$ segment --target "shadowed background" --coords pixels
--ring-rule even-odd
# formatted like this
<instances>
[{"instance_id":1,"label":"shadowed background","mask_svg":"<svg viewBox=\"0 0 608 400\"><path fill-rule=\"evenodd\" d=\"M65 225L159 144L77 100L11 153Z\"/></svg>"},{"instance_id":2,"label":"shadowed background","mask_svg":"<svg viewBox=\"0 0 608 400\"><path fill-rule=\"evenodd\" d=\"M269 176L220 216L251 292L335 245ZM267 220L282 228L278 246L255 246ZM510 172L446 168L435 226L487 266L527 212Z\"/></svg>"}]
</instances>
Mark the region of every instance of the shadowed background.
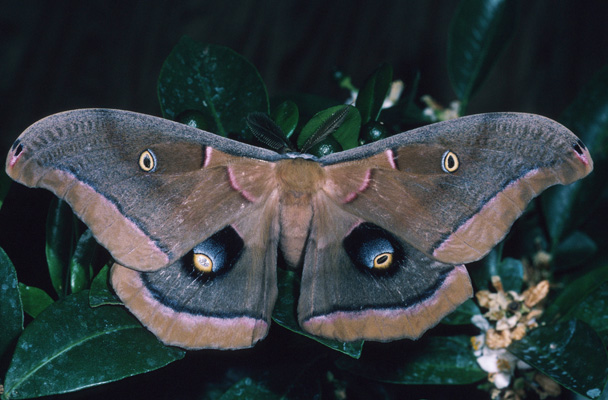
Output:
<instances>
[{"instance_id":1,"label":"shadowed background","mask_svg":"<svg viewBox=\"0 0 608 400\"><path fill-rule=\"evenodd\" d=\"M395 78L406 78L421 71L419 94L429 94L446 106L455 98L447 77L446 52L449 23L459 2L450 0L380 1L373 2L312 0L256 1L239 0L227 2L195 1L2 1L0 5L0 83L2 127L0 135L0 151L5 154L13 140L30 124L49 114L74 108L93 107L121 108L160 116L155 84L163 62L182 35L186 34L201 42L228 46L248 59L258 68L271 96L292 92L305 92L343 99L346 95L331 78L331 72L336 66L352 77L356 86L384 60L393 65ZM608 2L552 1L525 1L519 9L516 32L478 93L472 97L467 112L512 111L534 112L556 119L582 87L608 60ZM44 225L51 193L13 186L0 213L0 246L4 248L27 284L41 286L48 281L44 258ZM38 272L24 274L27 269Z\"/></svg>"},{"instance_id":2,"label":"shadowed background","mask_svg":"<svg viewBox=\"0 0 608 400\"><path fill-rule=\"evenodd\" d=\"M343 96L331 78L331 68L340 67L359 84L382 60L393 64L396 77L403 77L417 70L421 71L420 94L430 94L446 105L454 98L447 76L446 48L449 23L458 2L451 0L382 1L370 2L313 0L309 1L235 1L227 2L158 0L154 1L11 1L2 1L0 84L3 119L1 139L4 148L28 125L47 114L79 107L113 107L160 115L155 84L163 61L182 35L187 34L199 41L228 46L247 58L258 68L271 96L287 92L305 92L334 96ZM520 9L517 31L506 51L502 54L480 92L472 99L468 112L503 111L529 111L557 117L581 87L608 59L608 31L605 27L608 4L603 2L554 1L526 1Z\"/></svg>"}]
</instances>

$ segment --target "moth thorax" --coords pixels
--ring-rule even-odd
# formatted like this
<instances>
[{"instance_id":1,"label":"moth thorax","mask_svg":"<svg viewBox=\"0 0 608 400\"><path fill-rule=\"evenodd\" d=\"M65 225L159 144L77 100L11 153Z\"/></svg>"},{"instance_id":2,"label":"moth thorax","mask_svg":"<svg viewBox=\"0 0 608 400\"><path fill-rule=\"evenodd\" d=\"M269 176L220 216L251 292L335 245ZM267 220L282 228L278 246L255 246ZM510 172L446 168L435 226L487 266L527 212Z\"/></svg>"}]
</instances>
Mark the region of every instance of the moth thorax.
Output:
<instances>
[{"instance_id":1,"label":"moth thorax","mask_svg":"<svg viewBox=\"0 0 608 400\"><path fill-rule=\"evenodd\" d=\"M320 190L325 180L325 174L321 166L314 161L297 158L295 159L288 159L277 162L276 169L276 175L280 190L283 196L288 193L292 193L297 197L301 195L312 194Z\"/></svg>"}]
</instances>

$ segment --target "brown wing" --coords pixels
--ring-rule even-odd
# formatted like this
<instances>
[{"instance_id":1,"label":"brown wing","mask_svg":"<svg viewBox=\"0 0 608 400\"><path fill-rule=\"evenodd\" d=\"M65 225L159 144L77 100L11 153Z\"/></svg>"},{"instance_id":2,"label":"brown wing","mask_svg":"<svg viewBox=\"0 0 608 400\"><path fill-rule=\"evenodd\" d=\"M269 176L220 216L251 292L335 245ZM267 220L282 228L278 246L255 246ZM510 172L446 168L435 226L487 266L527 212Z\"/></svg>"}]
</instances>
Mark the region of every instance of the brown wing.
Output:
<instances>
[{"instance_id":1,"label":"brown wing","mask_svg":"<svg viewBox=\"0 0 608 400\"><path fill-rule=\"evenodd\" d=\"M448 265L431 259L395 235L373 223L364 221L345 211L323 195L319 195L314 202L314 216L305 256L298 308L299 322L303 329L315 335L343 341L368 340L386 341L404 338L416 339L472 295L472 288L466 269L461 265Z\"/></svg>"},{"instance_id":2,"label":"brown wing","mask_svg":"<svg viewBox=\"0 0 608 400\"><path fill-rule=\"evenodd\" d=\"M220 349L233 349L250 347L266 336L277 293L276 270L278 238L277 198L276 192L251 211L247 218L241 218L216 233L171 265L155 272L140 272L115 264L112 269L111 280L117 294L133 314L164 343L191 349L211 348ZM204 254L209 259L214 270L205 272L197 268L193 260L196 254Z\"/></svg>"},{"instance_id":3,"label":"brown wing","mask_svg":"<svg viewBox=\"0 0 608 400\"><path fill-rule=\"evenodd\" d=\"M562 125L541 116L508 114L483 114L432 125L398 135L376 145L339 154L333 158L324 158L329 181L328 194L347 211L366 221L371 221L395 234L422 252L442 262L454 264L470 262L481 258L505 236L513 223L525 209L530 200L551 185L571 183L587 175L594 168L589 153L578 138ZM351 182L346 187L341 182ZM364 158L367 152L374 154Z\"/></svg>"},{"instance_id":4,"label":"brown wing","mask_svg":"<svg viewBox=\"0 0 608 400\"><path fill-rule=\"evenodd\" d=\"M564 127L543 117L517 114L486 114L433 125L393 137L375 144L322 158L326 175L324 190L314 199L314 217L306 249L298 313L302 327L313 334L342 340L416 338L473 294L466 270L460 264L481 258L504 236L531 199L547 187L558 183L567 184L583 177L593 169L589 153L580 140Z\"/></svg>"},{"instance_id":5,"label":"brown wing","mask_svg":"<svg viewBox=\"0 0 608 400\"><path fill-rule=\"evenodd\" d=\"M256 204L266 198L272 189L272 182L267 179L273 163L261 159L271 160L277 154L242 144L180 124L154 117L117 110L76 110L48 117L31 126L15 142L7 160L7 174L25 185L49 189L69 203L77 214L91 229L98 241L107 248L119 263L140 270L155 270L175 262L202 240L247 215Z\"/></svg>"}]
</instances>

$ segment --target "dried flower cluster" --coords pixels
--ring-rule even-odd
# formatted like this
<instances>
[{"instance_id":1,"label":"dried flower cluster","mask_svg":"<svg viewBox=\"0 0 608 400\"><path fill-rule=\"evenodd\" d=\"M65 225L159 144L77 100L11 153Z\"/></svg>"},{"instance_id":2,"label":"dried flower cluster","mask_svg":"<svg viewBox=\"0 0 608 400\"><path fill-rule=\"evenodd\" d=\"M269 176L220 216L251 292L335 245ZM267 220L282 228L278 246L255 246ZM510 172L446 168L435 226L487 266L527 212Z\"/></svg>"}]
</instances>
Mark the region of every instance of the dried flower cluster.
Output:
<instances>
[{"instance_id":1,"label":"dried flower cluster","mask_svg":"<svg viewBox=\"0 0 608 400\"><path fill-rule=\"evenodd\" d=\"M549 289L549 282L545 280L535 286L531 287L521 294L514 291L504 291L500 277L496 276L491 279L497 293L492 293L486 289L476 293L476 297L480 306L488 310L483 316L490 321L495 321L495 327L486 330L485 345L492 349L505 348L514 340L519 340L523 338L528 330L537 326L536 320L542 313L542 309L534 307L547 296Z\"/></svg>"},{"instance_id":2,"label":"dried flower cluster","mask_svg":"<svg viewBox=\"0 0 608 400\"><path fill-rule=\"evenodd\" d=\"M529 366L510 353L506 349L513 341L522 339L529 330L538 326L537 319L542 314L541 301L547 296L549 289L549 283L546 279L529 288L521 294L514 291L505 291L499 276L493 276L492 281L495 291L482 290L475 294L480 307L488 310L482 315L474 316L472 322L484 332L480 335L470 338L479 366L489 373L488 380L493 384L492 399L501 398L522 399L525 395L523 388L513 388L512 379L516 369L523 370L530 370ZM550 396L560 391L558 385L541 374L535 374L541 376L541 380L551 387L542 392ZM538 379L534 375L534 380L538 383Z\"/></svg>"}]
</instances>

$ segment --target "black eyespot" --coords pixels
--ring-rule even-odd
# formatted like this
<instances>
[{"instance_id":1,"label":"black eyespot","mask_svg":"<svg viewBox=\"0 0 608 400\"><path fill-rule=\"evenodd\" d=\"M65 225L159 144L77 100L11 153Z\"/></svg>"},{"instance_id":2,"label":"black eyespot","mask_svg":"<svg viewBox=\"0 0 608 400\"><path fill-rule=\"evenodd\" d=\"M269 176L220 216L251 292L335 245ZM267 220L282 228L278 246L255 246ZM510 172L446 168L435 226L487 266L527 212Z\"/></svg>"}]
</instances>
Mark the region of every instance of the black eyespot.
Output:
<instances>
[{"instance_id":1,"label":"black eyespot","mask_svg":"<svg viewBox=\"0 0 608 400\"><path fill-rule=\"evenodd\" d=\"M583 142L579 139L578 139L576 143L573 145L573 149L580 155L582 155L584 150L586 149L586 147Z\"/></svg>"},{"instance_id":2,"label":"black eyespot","mask_svg":"<svg viewBox=\"0 0 608 400\"><path fill-rule=\"evenodd\" d=\"M19 155L23 150L23 146L19 139L15 141L11 148L14 152L14 155L15 157Z\"/></svg>"},{"instance_id":3,"label":"black eyespot","mask_svg":"<svg viewBox=\"0 0 608 400\"><path fill-rule=\"evenodd\" d=\"M227 226L204 241L195 246L191 253L191 260L192 272L195 274L201 274L205 276L213 275L214 276L226 272L237 262L244 247L244 242L235 230L231 226Z\"/></svg>"},{"instance_id":4,"label":"black eyespot","mask_svg":"<svg viewBox=\"0 0 608 400\"><path fill-rule=\"evenodd\" d=\"M362 223L354 228L351 232L343 241L343 246L347 254L355 266L359 267L362 270L378 274L390 273L396 271L396 267L404 262L405 256L402 246L392 234L376 225L371 223Z\"/></svg>"},{"instance_id":5,"label":"black eyespot","mask_svg":"<svg viewBox=\"0 0 608 400\"><path fill-rule=\"evenodd\" d=\"M157 161L155 155L153 151L149 149L147 149L140 154L139 161L139 165L142 170L146 172L153 172L156 168Z\"/></svg>"},{"instance_id":6,"label":"black eyespot","mask_svg":"<svg viewBox=\"0 0 608 400\"><path fill-rule=\"evenodd\" d=\"M441 165L442 168L444 172L452 173L459 169L459 159L457 155L453 152L448 150L444 153L442 158Z\"/></svg>"}]
</instances>

